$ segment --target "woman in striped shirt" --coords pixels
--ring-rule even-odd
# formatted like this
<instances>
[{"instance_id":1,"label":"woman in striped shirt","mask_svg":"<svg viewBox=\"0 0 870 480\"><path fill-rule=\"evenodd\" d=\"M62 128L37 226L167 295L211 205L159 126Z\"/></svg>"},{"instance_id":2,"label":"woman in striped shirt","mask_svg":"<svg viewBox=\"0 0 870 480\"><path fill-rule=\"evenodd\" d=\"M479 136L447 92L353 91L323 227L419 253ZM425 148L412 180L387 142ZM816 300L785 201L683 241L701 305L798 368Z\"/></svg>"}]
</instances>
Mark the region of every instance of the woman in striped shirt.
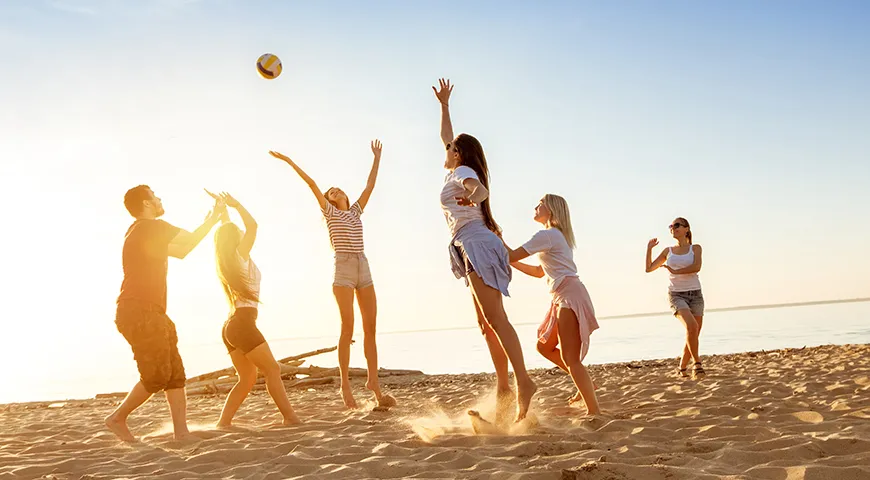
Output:
<instances>
[{"instance_id":1,"label":"woman in striped shirt","mask_svg":"<svg viewBox=\"0 0 870 480\"><path fill-rule=\"evenodd\" d=\"M367 388L374 393L379 406L386 407L394 406L396 402L392 396L382 393L379 386L377 351L375 338L377 306L376 297L368 262L364 252L362 223L360 218L374 188L379 167L382 145L377 139L370 144L374 156L373 165L365 188L357 201L351 205L347 196L341 189L333 187L322 193L314 181L302 169L286 156L274 151L268 152L273 156L284 161L291 166L308 185L317 199L327 224L331 244L335 254L335 264L333 290L341 317L341 332L338 345L338 355L341 380L341 394L347 408L357 408L349 379L349 359L354 323L353 300L356 295L362 318L364 337L364 349L368 370Z\"/></svg>"}]
</instances>

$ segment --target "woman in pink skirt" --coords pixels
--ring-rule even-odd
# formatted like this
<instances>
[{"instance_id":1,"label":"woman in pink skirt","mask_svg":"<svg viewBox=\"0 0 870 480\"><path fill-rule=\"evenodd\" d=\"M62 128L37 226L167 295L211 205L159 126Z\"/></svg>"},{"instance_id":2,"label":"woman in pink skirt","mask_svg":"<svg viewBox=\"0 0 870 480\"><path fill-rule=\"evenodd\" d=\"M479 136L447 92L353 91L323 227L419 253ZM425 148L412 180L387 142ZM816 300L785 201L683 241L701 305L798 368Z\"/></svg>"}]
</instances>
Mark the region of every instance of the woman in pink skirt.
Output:
<instances>
[{"instance_id":1,"label":"woman in pink skirt","mask_svg":"<svg viewBox=\"0 0 870 480\"><path fill-rule=\"evenodd\" d=\"M514 250L508 247L511 265L519 271L537 278L546 277L553 298L548 312L538 331L537 350L560 368L570 374L578 392L568 403L584 400L588 415L600 413L593 382L582 362L588 350L590 334L599 327L596 319L592 302L586 288L579 279L573 257L575 238L571 224L569 208L565 199L558 195L546 194L535 208L534 219L545 227L519 248ZM518 261L536 253L541 266L531 266Z\"/></svg>"}]
</instances>

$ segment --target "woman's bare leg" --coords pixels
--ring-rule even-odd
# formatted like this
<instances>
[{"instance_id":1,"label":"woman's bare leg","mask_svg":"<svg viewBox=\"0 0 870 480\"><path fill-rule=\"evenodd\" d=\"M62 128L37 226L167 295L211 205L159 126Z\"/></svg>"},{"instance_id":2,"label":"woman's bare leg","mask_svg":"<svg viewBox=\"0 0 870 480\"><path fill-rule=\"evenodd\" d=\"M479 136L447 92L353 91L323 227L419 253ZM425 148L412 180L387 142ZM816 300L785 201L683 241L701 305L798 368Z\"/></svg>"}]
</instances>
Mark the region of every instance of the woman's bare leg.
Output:
<instances>
[{"instance_id":1,"label":"woman's bare leg","mask_svg":"<svg viewBox=\"0 0 870 480\"><path fill-rule=\"evenodd\" d=\"M376 341L376 333L377 301L374 286L370 286L356 291L356 294L361 314L364 336L364 353L367 364L367 377L366 388L373 392L377 401L379 406L388 407L396 406L396 400L390 395L384 395L380 388L378 374L378 355Z\"/></svg>"},{"instance_id":2,"label":"woman's bare leg","mask_svg":"<svg viewBox=\"0 0 870 480\"><path fill-rule=\"evenodd\" d=\"M353 309L354 289L350 287L333 286L333 291L339 310L341 318L341 331L338 346L338 358L341 381L341 394L346 407L350 409L357 409L357 404L353 395L349 377L350 346L352 341L354 325L354 314Z\"/></svg>"},{"instance_id":3,"label":"woman's bare leg","mask_svg":"<svg viewBox=\"0 0 870 480\"><path fill-rule=\"evenodd\" d=\"M568 369L563 360L561 352L559 348L558 323L552 327L553 329L546 343L538 342L536 346L538 352L542 354L546 358L555 364L559 368L567 373L568 373Z\"/></svg>"},{"instance_id":4,"label":"woman's bare leg","mask_svg":"<svg viewBox=\"0 0 870 480\"><path fill-rule=\"evenodd\" d=\"M249 360L264 374L267 390L283 417L283 425L289 425L302 423L295 413L289 401L281 376L281 370L279 365L269 347L268 343L264 342L246 354L246 358Z\"/></svg>"},{"instance_id":5,"label":"woman's bare leg","mask_svg":"<svg viewBox=\"0 0 870 480\"><path fill-rule=\"evenodd\" d=\"M472 290L486 321L494 331L514 371L517 390L517 411L516 422L526 417L532 398L537 390L537 386L528 374L524 362L522 348L515 330L509 321L503 307L503 301L501 292L485 284L477 273L473 272L468 277L470 281Z\"/></svg>"},{"instance_id":6,"label":"woman's bare leg","mask_svg":"<svg viewBox=\"0 0 870 480\"><path fill-rule=\"evenodd\" d=\"M230 427L234 416L252 389L257 380L257 368L240 350L236 349L230 353L231 360L238 376L238 380L229 393L227 397L219 419L217 423L217 427Z\"/></svg>"},{"instance_id":7,"label":"woman's bare leg","mask_svg":"<svg viewBox=\"0 0 870 480\"><path fill-rule=\"evenodd\" d=\"M560 308L557 315L559 334L559 341L562 347L562 358L586 406L588 414L592 415L601 413L597 399L593 382L587 370L580 360L581 346L582 346L578 320L573 310L566 308Z\"/></svg>"},{"instance_id":8,"label":"woman's bare leg","mask_svg":"<svg viewBox=\"0 0 870 480\"><path fill-rule=\"evenodd\" d=\"M680 364L680 369L686 369L693 358L692 352L690 349L688 339L684 346L683 353ZM699 347L699 338L703 320L703 316L696 316L694 318L697 324L697 335L696 346L697 344L696 352L697 354ZM700 357L696 357L698 358L694 361L700 361ZM685 325L685 320L683 320Z\"/></svg>"}]
</instances>

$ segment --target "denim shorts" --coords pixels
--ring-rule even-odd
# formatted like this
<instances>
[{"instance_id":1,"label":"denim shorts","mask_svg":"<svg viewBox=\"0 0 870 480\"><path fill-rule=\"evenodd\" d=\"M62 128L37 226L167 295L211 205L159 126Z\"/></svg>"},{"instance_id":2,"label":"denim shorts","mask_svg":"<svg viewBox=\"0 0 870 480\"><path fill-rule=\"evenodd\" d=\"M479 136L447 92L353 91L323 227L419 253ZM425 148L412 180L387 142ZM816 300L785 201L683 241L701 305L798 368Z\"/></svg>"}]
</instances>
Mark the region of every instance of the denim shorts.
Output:
<instances>
[{"instance_id":1,"label":"denim shorts","mask_svg":"<svg viewBox=\"0 0 870 480\"><path fill-rule=\"evenodd\" d=\"M703 316L704 312L704 300L701 289L698 290L678 292L669 291L668 294L669 303L673 313L676 315L677 311L683 309L689 309L694 316Z\"/></svg>"},{"instance_id":2,"label":"denim shorts","mask_svg":"<svg viewBox=\"0 0 870 480\"><path fill-rule=\"evenodd\" d=\"M373 282L367 258L363 253L335 253L335 266L333 286L346 287L357 289L362 289L372 286Z\"/></svg>"}]
</instances>

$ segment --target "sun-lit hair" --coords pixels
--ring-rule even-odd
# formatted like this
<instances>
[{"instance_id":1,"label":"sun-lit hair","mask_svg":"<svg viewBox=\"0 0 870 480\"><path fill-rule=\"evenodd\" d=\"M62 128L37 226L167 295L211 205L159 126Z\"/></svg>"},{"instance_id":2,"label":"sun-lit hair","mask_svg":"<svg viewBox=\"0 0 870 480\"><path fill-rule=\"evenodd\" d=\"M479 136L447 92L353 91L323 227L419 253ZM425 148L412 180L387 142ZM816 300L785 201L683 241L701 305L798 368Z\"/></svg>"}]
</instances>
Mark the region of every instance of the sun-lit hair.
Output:
<instances>
[{"instance_id":1,"label":"sun-lit hair","mask_svg":"<svg viewBox=\"0 0 870 480\"><path fill-rule=\"evenodd\" d=\"M124 204L127 210L133 217L137 217L143 213L144 206L144 202L152 199L152 192L149 186L145 185L139 185L128 190L124 197Z\"/></svg>"},{"instance_id":2,"label":"sun-lit hair","mask_svg":"<svg viewBox=\"0 0 870 480\"><path fill-rule=\"evenodd\" d=\"M561 231L571 249L576 248L576 242L570 216L570 211L567 202L563 197L553 194L546 194L542 200L543 204L547 207L551 214L548 225Z\"/></svg>"},{"instance_id":3,"label":"sun-lit hair","mask_svg":"<svg viewBox=\"0 0 870 480\"><path fill-rule=\"evenodd\" d=\"M230 305L234 304L235 299L240 298L259 302L259 297L244 280L241 269L240 258L237 250L242 238L242 231L234 223L225 223L218 228L215 234L215 251L218 276Z\"/></svg>"},{"instance_id":4,"label":"sun-lit hair","mask_svg":"<svg viewBox=\"0 0 870 480\"><path fill-rule=\"evenodd\" d=\"M686 226L687 230L686 235L689 244L692 244L692 235L691 228L689 223L685 218L681 217L676 217L675 222L681 223Z\"/></svg>"},{"instance_id":5,"label":"sun-lit hair","mask_svg":"<svg viewBox=\"0 0 870 480\"><path fill-rule=\"evenodd\" d=\"M471 168L478 176L481 183L488 191L490 190L489 179L489 172L486 160L482 146L476 138L468 134L462 133L455 138L453 145L459 154L460 159L459 164ZM490 195L480 203L484 218L484 222L488 229L496 233L500 233L501 229L495 221L493 217L490 201L491 191Z\"/></svg>"}]
</instances>

